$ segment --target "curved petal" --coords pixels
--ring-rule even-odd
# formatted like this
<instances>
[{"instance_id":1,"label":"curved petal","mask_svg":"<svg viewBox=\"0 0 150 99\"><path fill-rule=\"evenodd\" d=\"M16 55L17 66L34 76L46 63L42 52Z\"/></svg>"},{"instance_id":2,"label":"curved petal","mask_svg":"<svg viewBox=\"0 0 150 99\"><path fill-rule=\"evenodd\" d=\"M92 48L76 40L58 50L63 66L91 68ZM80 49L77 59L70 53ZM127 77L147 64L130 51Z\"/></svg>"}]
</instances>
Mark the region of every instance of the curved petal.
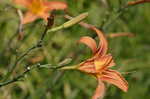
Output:
<instances>
[{"instance_id":1,"label":"curved petal","mask_svg":"<svg viewBox=\"0 0 150 99\"><path fill-rule=\"evenodd\" d=\"M111 54L108 54L104 57L107 58L105 62L105 63L101 69L105 69L109 67L115 66L115 63Z\"/></svg>"},{"instance_id":2,"label":"curved petal","mask_svg":"<svg viewBox=\"0 0 150 99\"><path fill-rule=\"evenodd\" d=\"M82 43L86 45L90 48L91 48L92 52L95 53L97 48L97 46L95 40L90 37L86 36L85 37L81 37L79 41L77 42Z\"/></svg>"},{"instance_id":3,"label":"curved petal","mask_svg":"<svg viewBox=\"0 0 150 99\"><path fill-rule=\"evenodd\" d=\"M92 98L93 99L102 99L104 97L105 91L105 87L104 83L100 80L98 81L98 85L94 94Z\"/></svg>"},{"instance_id":4,"label":"curved petal","mask_svg":"<svg viewBox=\"0 0 150 99\"><path fill-rule=\"evenodd\" d=\"M92 27L90 28L96 32L98 36L100 41L99 46L98 52L95 54L99 56L104 56L107 52L108 48L108 44L106 39L102 31L101 31L95 27Z\"/></svg>"},{"instance_id":5,"label":"curved petal","mask_svg":"<svg viewBox=\"0 0 150 99\"><path fill-rule=\"evenodd\" d=\"M64 2L58 1L54 1L48 2L49 1L45 2L44 3L46 7L47 5L47 10L63 10L67 8L67 4Z\"/></svg>"},{"instance_id":6,"label":"curved petal","mask_svg":"<svg viewBox=\"0 0 150 99\"><path fill-rule=\"evenodd\" d=\"M35 15L30 12L27 12L24 17L22 23L22 24L26 24L32 22L39 17Z\"/></svg>"},{"instance_id":7,"label":"curved petal","mask_svg":"<svg viewBox=\"0 0 150 99\"><path fill-rule=\"evenodd\" d=\"M109 70L111 69L107 70L104 72L103 71L103 76L102 76L99 78L103 81L105 81L109 83L113 84L124 91L125 92L127 92L128 88L128 82L124 79L120 73L114 70Z\"/></svg>"}]
</instances>

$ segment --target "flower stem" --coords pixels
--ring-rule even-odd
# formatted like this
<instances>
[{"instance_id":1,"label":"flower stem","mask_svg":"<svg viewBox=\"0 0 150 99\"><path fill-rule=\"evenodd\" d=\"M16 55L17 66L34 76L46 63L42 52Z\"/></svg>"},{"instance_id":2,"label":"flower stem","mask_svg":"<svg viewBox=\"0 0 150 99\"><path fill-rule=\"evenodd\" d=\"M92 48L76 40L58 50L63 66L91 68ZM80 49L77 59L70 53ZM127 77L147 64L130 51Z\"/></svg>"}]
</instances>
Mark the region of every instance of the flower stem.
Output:
<instances>
[{"instance_id":1,"label":"flower stem","mask_svg":"<svg viewBox=\"0 0 150 99\"><path fill-rule=\"evenodd\" d=\"M61 70L70 70L77 69L78 65L74 65L70 66L66 66L58 69Z\"/></svg>"}]
</instances>

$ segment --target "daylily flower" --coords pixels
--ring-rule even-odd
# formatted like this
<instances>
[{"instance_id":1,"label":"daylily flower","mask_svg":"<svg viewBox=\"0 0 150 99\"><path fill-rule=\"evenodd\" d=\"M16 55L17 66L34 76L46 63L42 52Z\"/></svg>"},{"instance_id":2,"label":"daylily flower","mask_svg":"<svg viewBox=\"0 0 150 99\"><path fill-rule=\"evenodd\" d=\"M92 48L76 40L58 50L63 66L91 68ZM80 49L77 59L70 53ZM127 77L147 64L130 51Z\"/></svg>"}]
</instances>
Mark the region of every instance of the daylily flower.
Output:
<instances>
[{"instance_id":1,"label":"daylily flower","mask_svg":"<svg viewBox=\"0 0 150 99\"><path fill-rule=\"evenodd\" d=\"M78 67L79 70L88 74L92 75L96 77L98 81L98 85L96 89L95 93L92 99L96 99L101 98L104 96L105 90L105 86L103 82L107 82L116 86L121 89L125 92L127 92L128 88L128 84L127 82L121 75L118 71L110 69L110 67L114 66L115 64L114 62L111 54L107 54L108 46L107 40L106 39L103 33L98 29L94 27L91 27L92 30L96 32L100 40L100 42L98 46L96 44L95 40L90 37L86 36L81 38L79 41L79 42L84 44L88 46L92 51L94 56L81 63Z\"/></svg>"},{"instance_id":2,"label":"daylily flower","mask_svg":"<svg viewBox=\"0 0 150 99\"><path fill-rule=\"evenodd\" d=\"M39 0L13 0L15 4L21 5L28 9L29 10L25 13L22 23L23 24L29 23L37 19L38 18L44 18L42 19L47 20L48 16L49 16L49 12L53 11L54 10L63 10L67 8L67 4L64 2L59 1L55 1Z\"/></svg>"},{"instance_id":3,"label":"daylily flower","mask_svg":"<svg viewBox=\"0 0 150 99\"><path fill-rule=\"evenodd\" d=\"M83 37L79 40L79 42L84 44L88 46L92 51L93 52L93 56L92 57L77 65L70 67L65 67L62 69L77 69L85 73L89 74L97 78L98 84L95 93L92 98L93 99L99 99L103 98L105 91L105 86L104 82L107 82L116 86L125 92L127 92L128 88L128 84L127 82L118 71L110 69L111 67L115 65L114 61L111 54L107 54L108 46L107 40L106 39L103 33L98 29L93 26L92 25L90 29L96 32L100 40L100 42L98 46L93 38L87 36Z\"/></svg>"}]
</instances>

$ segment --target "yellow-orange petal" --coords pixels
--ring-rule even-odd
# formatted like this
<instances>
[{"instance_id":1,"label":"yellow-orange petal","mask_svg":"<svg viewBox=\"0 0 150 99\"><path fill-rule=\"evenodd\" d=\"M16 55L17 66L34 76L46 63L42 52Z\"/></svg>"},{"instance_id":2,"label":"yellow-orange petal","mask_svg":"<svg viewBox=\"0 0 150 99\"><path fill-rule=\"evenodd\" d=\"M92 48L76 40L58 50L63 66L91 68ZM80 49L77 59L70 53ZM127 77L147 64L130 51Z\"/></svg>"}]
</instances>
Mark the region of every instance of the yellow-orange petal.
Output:
<instances>
[{"instance_id":1,"label":"yellow-orange petal","mask_svg":"<svg viewBox=\"0 0 150 99\"><path fill-rule=\"evenodd\" d=\"M78 67L78 71L79 69L80 71L88 74L92 74L96 73L95 69L93 65L86 65L88 66L85 65L83 66Z\"/></svg>"},{"instance_id":2,"label":"yellow-orange petal","mask_svg":"<svg viewBox=\"0 0 150 99\"><path fill-rule=\"evenodd\" d=\"M108 48L108 44L103 32L96 28L96 27L92 27L90 28L96 32L98 36L100 41L99 46L99 47L98 51L96 55L101 56L102 56L106 55Z\"/></svg>"},{"instance_id":3,"label":"yellow-orange petal","mask_svg":"<svg viewBox=\"0 0 150 99\"><path fill-rule=\"evenodd\" d=\"M108 58L101 58L94 60L94 64L96 71L100 70L104 65L107 59Z\"/></svg>"},{"instance_id":4,"label":"yellow-orange petal","mask_svg":"<svg viewBox=\"0 0 150 99\"><path fill-rule=\"evenodd\" d=\"M27 12L23 18L22 24L26 24L34 21L34 20L38 18L39 17L30 12Z\"/></svg>"},{"instance_id":5,"label":"yellow-orange petal","mask_svg":"<svg viewBox=\"0 0 150 99\"><path fill-rule=\"evenodd\" d=\"M93 53L95 53L97 49L97 46L95 40L90 37L86 36L82 37L81 37L79 41L77 42L82 43L86 45L91 49Z\"/></svg>"},{"instance_id":6,"label":"yellow-orange petal","mask_svg":"<svg viewBox=\"0 0 150 99\"><path fill-rule=\"evenodd\" d=\"M87 60L85 61L79 64L81 65L77 68L81 71L89 74L93 74L96 73L94 65L93 60Z\"/></svg>"},{"instance_id":7,"label":"yellow-orange petal","mask_svg":"<svg viewBox=\"0 0 150 99\"><path fill-rule=\"evenodd\" d=\"M100 70L102 70L108 67L114 66L116 64L114 62L111 54L108 54L104 56L96 59L95 60L94 62L95 68L97 71Z\"/></svg>"},{"instance_id":8,"label":"yellow-orange petal","mask_svg":"<svg viewBox=\"0 0 150 99\"><path fill-rule=\"evenodd\" d=\"M99 78L103 81L105 81L112 84L116 86L125 92L127 92L128 88L128 84L126 80L124 79L120 73L114 70L109 70L111 69L107 70L104 72L103 71L103 75Z\"/></svg>"},{"instance_id":9,"label":"yellow-orange petal","mask_svg":"<svg viewBox=\"0 0 150 99\"><path fill-rule=\"evenodd\" d=\"M104 65L101 69L105 69L109 67L115 66L116 65L111 54L108 54L104 57L107 57L107 59Z\"/></svg>"},{"instance_id":10,"label":"yellow-orange petal","mask_svg":"<svg viewBox=\"0 0 150 99\"><path fill-rule=\"evenodd\" d=\"M44 2L44 4L47 8L49 10L63 10L67 8L67 4L65 2L57 1L49 1L51 2L48 1L46 2Z\"/></svg>"},{"instance_id":11,"label":"yellow-orange petal","mask_svg":"<svg viewBox=\"0 0 150 99\"><path fill-rule=\"evenodd\" d=\"M105 87L104 83L100 80L98 81L98 85L94 94L92 98L93 99L102 99L104 97L105 91Z\"/></svg>"}]
</instances>

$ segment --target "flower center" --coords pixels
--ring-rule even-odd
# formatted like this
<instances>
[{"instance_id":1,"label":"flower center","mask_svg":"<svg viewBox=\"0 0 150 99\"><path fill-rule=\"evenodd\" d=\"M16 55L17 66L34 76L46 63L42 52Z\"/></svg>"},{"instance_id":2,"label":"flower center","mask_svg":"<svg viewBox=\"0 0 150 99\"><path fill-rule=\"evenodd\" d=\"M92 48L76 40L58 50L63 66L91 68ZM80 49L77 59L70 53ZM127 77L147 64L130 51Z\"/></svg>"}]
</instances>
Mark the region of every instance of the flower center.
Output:
<instances>
[{"instance_id":1,"label":"flower center","mask_svg":"<svg viewBox=\"0 0 150 99\"><path fill-rule=\"evenodd\" d=\"M105 63L105 61L101 60L95 60L94 63L96 71L97 70L101 69L104 65Z\"/></svg>"},{"instance_id":2,"label":"flower center","mask_svg":"<svg viewBox=\"0 0 150 99\"><path fill-rule=\"evenodd\" d=\"M39 14L43 13L43 12L45 8L43 2L43 0L32 0L30 5L28 6L30 11L35 14Z\"/></svg>"}]
</instances>

